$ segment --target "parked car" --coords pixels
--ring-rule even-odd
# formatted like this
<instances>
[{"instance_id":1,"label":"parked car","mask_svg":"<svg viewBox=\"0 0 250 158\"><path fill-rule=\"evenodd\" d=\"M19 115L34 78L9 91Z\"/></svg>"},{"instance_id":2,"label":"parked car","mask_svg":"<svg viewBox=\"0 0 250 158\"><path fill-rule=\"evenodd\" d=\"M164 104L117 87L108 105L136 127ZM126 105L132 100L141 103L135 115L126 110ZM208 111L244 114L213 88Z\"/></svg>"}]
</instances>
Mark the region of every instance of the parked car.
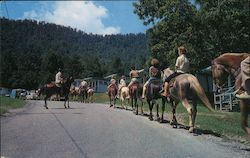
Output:
<instances>
[{"instance_id":1,"label":"parked car","mask_svg":"<svg viewBox=\"0 0 250 158\"><path fill-rule=\"evenodd\" d=\"M37 92L36 94L35 91L27 91L26 99L29 100L35 100L39 99Z\"/></svg>"}]
</instances>

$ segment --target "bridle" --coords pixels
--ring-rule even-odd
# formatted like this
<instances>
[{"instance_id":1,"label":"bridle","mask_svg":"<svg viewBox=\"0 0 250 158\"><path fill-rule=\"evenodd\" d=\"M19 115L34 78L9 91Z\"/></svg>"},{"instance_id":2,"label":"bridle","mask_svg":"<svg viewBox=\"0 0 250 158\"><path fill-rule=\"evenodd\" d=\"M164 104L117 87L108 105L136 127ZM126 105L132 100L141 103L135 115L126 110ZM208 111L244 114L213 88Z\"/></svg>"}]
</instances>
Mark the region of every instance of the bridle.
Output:
<instances>
[{"instance_id":1,"label":"bridle","mask_svg":"<svg viewBox=\"0 0 250 158\"><path fill-rule=\"evenodd\" d=\"M241 71L241 68L239 67L237 68L223 64L219 63L214 64L216 63L212 63L212 67L216 65L221 65L225 71L234 76L235 79L240 73ZM226 83L225 83L220 86L215 80L215 85L217 89L216 88L216 92L219 88L220 89L225 86Z\"/></svg>"}]
</instances>

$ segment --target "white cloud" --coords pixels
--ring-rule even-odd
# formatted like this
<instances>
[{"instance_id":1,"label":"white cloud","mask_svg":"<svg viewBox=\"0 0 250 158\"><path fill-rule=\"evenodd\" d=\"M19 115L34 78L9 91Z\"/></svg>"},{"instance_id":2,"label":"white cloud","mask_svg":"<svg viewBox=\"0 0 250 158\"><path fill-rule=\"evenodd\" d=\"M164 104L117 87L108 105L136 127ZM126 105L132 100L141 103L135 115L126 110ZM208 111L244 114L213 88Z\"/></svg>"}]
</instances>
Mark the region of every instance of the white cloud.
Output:
<instances>
[{"instance_id":1,"label":"white cloud","mask_svg":"<svg viewBox=\"0 0 250 158\"><path fill-rule=\"evenodd\" d=\"M45 9L45 5L39 10L39 14L37 13L38 11L34 11L34 10L27 12L24 13L24 18L36 19L37 20L43 20L48 22L55 23L60 25L69 26L73 28L76 28L83 31L88 33L101 34L115 34L120 33L120 27L109 26L105 26L102 22L103 18L108 18L108 11L105 7L96 5L92 2L88 1L58 1L54 3L54 5L52 11L49 11L49 8Z\"/></svg>"},{"instance_id":2,"label":"white cloud","mask_svg":"<svg viewBox=\"0 0 250 158\"><path fill-rule=\"evenodd\" d=\"M29 19L36 19L38 17L38 13L37 15L36 11L32 10L31 11L25 12L24 11L24 16L22 17Z\"/></svg>"}]
</instances>

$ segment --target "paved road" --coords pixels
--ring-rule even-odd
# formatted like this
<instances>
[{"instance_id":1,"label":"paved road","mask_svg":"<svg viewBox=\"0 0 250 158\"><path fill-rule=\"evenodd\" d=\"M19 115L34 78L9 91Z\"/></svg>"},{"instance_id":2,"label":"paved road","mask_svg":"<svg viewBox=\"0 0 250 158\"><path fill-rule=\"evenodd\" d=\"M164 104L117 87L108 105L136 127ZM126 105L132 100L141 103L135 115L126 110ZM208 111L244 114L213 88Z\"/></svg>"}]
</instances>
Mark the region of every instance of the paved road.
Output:
<instances>
[{"instance_id":1,"label":"paved road","mask_svg":"<svg viewBox=\"0 0 250 158\"><path fill-rule=\"evenodd\" d=\"M108 105L100 104L93 104L71 103L71 109L63 109L63 102L48 102L49 110L44 109L41 101L29 101L29 105L22 109L14 111L10 116L1 118L1 156L13 158L83 158L159 158L234 158L249 157L249 151L241 150L242 146L236 143L230 143L224 142L219 138L209 135L204 135L194 136L183 129L174 129L168 124L160 124L154 121L150 121L145 117L134 115L131 111L109 108Z\"/></svg>"}]
</instances>

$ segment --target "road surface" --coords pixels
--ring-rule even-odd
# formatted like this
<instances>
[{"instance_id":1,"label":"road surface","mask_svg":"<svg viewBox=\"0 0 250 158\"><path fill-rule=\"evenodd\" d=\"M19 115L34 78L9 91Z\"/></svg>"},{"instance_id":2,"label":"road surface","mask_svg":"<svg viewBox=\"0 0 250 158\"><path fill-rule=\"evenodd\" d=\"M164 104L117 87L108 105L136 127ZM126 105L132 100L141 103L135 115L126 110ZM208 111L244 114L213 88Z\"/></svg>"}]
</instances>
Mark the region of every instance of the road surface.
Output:
<instances>
[{"instance_id":1,"label":"road surface","mask_svg":"<svg viewBox=\"0 0 250 158\"><path fill-rule=\"evenodd\" d=\"M12 111L10 115L5 117L1 117L1 157L16 158L230 158L242 158L249 157L250 153L249 150L240 144L231 142L225 142L220 138L210 135L203 134L203 135L194 136L184 129L174 129L167 123L161 124L155 121L149 121L147 117L139 116L134 115L131 111L111 108L107 105L103 104L96 104L70 103L72 109L64 109L63 102L55 102L57 101L48 102L49 110L44 109L42 101L28 101L28 104L24 108Z\"/></svg>"}]
</instances>

